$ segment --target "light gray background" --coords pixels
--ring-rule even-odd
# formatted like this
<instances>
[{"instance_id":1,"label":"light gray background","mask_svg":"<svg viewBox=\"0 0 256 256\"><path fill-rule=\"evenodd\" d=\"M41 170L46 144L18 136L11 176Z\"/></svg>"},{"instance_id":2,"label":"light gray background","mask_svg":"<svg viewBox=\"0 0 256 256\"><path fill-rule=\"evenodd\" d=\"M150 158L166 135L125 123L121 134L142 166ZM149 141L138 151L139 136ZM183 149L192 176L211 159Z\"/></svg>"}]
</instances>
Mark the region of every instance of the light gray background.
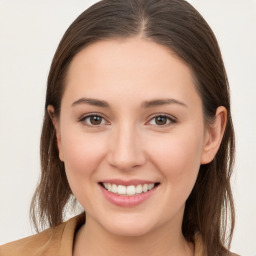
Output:
<instances>
[{"instance_id":1,"label":"light gray background","mask_svg":"<svg viewBox=\"0 0 256 256\"><path fill-rule=\"evenodd\" d=\"M60 39L69 25L83 10L96 1L69 0L0 0L0 208L0 244L15 240L32 234L28 216L29 204L40 173L39 154L39 140L42 122L46 81L52 57ZM237 141L237 157L233 182L233 190L236 204L237 222L232 246L232 250L242 255L256 255L255 245L256 241L256 166L255 162L256 152L256 0L191 0L190 2L201 12L214 31L220 44L231 87L232 109Z\"/></svg>"}]
</instances>

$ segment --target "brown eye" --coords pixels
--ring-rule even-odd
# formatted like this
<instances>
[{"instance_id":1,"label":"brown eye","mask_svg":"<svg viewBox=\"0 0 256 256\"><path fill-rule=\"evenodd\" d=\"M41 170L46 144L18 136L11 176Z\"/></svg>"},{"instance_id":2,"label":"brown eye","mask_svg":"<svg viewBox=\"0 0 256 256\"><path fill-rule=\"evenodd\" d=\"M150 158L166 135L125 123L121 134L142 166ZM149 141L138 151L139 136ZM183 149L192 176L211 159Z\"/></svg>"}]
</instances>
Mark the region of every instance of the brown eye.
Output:
<instances>
[{"instance_id":1,"label":"brown eye","mask_svg":"<svg viewBox=\"0 0 256 256\"><path fill-rule=\"evenodd\" d=\"M91 116L90 119L90 123L93 125L100 125L102 121L103 118L99 116Z\"/></svg>"},{"instance_id":2,"label":"brown eye","mask_svg":"<svg viewBox=\"0 0 256 256\"><path fill-rule=\"evenodd\" d=\"M105 119L102 117L98 115L90 115L86 116L80 119L80 121L84 124L88 126L96 126L105 125L107 123Z\"/></svg>"},{"instance_id":3,"label":"brown eye","mask_svg":"<svg viewBox=\"0 0 256 256\"><path fill-rule=\"evenodd\" d=\"M164 126L170 125L176 123L176 119L170 116L166 115L158 115L154 117L149 121L150 126L151 125L162 126Z\"/></svg>"},{"instance_id":4,"label":"brown eye","mask_svg":"<svg viewBox=\"0 0 256 256\"><path fill-rule=\"evenodd\" d=\"M167 123L168 119L166 116L159 116L155 118L155 123L158 125L165 125Z\"/></svg>"}]
</instances>

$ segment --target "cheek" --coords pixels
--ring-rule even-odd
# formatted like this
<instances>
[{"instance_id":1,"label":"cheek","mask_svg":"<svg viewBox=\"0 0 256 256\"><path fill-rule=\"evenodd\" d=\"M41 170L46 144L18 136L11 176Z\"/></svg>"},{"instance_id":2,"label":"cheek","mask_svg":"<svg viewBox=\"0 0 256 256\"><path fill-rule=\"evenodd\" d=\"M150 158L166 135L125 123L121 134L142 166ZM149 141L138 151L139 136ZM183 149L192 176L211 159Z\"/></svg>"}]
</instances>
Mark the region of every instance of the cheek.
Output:
<instances>
[{"instance_id":1,"label":"cheek","mask_svg":"<svg viewBox=\"0 0 256 256\"><path fill-rule=\"evenodd\" d=\"M66 171L69 175L84 176L90 175L97 167L101 162L104 157L105 147L104 140L101 140L100 135L90 134L86 134L82 132L72 131L71 129L64 132L62 138L62 147L64 160Z\"/></svg>"},{"instance_id":2,"label":"cheek","mask_svg":"<svg viewBox=\"0 0 256 256\"><path fill-rule=\"evenodd\" d=\"M193 187L195 181L199 170L203 144L203 131L189 130L192 132L182 132L179 134L171 134L167 135L165 139L151 141L151 145L155 145L151 149L151 155L153 162L162 173L165 178L175 186L179 186L186 187L186 186Z\"/></svg>"},{"instance_id":3,"label":"cheek","mask_svg":"<svg viewBox=\"0 0 256 256\"><path fill-rule=\"evenodd\" d=\"M105 150L106 152L105 145L102 141L99 134L96 138L94 134L87 134L76 131L72 131L71 129L63 133L62 147L64 159L65 169L69 185L72 191L76 198L84 208L87 212L88 208L93 207L91 204L91 194L94 193L95 185L92 190L92 184L95 184L96 171L104 158Z\"/></svg>"}]
</instances>

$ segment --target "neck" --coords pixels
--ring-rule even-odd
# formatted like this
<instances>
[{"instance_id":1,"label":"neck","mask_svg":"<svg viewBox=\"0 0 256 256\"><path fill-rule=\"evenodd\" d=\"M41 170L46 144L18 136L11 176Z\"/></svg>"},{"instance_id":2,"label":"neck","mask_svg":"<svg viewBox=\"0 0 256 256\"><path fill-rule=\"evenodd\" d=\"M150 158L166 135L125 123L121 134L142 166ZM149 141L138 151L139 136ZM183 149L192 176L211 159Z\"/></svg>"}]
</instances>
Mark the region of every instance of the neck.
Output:
<instances>
[{"instance_id":1,"label":"neck","mask_svg":"<svg viewBox=\"0 0 256 256\"><path fill-rule=\"evenodd\" d=\"M86 218L86 225L83 225L79 230L76 237L73 254L75 256L99 255L103 256L107 255L118 256L126 256L130 255L137 256L141 255L154 256L169 256L180 255L193 256L193 252L194 250L193 245L188 243L183 236L181 230L181 222L171 227L166 225L144 235L138 236L121 236L109 232L103 228L93 219L88 216Z\"/></svg>"}]
</instances>

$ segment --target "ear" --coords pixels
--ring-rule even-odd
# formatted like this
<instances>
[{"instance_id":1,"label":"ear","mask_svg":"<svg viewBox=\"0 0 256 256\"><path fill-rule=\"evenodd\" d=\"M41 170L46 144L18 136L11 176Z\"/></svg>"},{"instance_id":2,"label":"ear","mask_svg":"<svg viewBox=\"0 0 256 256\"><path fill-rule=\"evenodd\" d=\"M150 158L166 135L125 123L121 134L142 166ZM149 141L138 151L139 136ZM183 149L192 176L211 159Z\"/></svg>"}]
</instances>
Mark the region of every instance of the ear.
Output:
<instances>
[{"instance_id":1,"label":"ear","mask_svg":"<svg viewBox=\"0 0 256 256\"><path fill-rule=\"evenodd\" d=\"M52 122L55 129L56 135L57 144L59 152L59 157L61 161L65 161L63 159L63 157L61 142L61 137L60 132L59 121L56 116L55 113L54 107L52 105L48 105L47 110L48 113L50 117Z\"/></svg>"},{"instance_id":2,"label":"ear","mask_svg":"<svg viewBox=\"0 0 256 256\"><path fill-rule=\"evenodd\" d=\"M209 124L206 128L204 142L204 146L201 158L201 164L207 164L211 162L214 158L220 146L224 133L226 127L227 117L227 111L225 107L221 106L219 106L216 111L215 119L214 119L213 123Z\"/></svg>"}]
</instances>

